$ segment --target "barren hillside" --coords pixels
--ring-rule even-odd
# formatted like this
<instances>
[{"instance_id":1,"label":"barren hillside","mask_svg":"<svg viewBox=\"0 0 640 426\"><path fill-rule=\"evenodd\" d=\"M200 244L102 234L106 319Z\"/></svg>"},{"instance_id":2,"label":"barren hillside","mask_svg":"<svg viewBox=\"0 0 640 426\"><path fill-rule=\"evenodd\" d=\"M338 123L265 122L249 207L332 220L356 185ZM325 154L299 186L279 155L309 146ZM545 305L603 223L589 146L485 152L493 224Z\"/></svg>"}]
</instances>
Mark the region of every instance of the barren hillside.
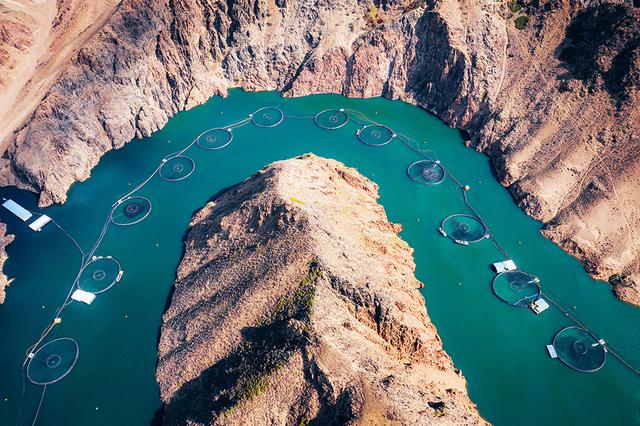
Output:
<instances>
[{"instance_id":1,"label":"barren hillside","mask_svg":"<svg viewBox=\"0 0 640 426\"><path fill-rule=\"evenodd\" d=\"M415 275L411 249L397 234L401 227L388 222L383 208L377 202L377 186L354 170L334 161L309 155L273 164L213 200L193 217L170 303L164 315L160 338L157 377L165 407L164 424L291 425L309 424L372 425L484 424L466 393L464 379L444 351L435 329L428 318Z\"/></svg>"}]
</instances>

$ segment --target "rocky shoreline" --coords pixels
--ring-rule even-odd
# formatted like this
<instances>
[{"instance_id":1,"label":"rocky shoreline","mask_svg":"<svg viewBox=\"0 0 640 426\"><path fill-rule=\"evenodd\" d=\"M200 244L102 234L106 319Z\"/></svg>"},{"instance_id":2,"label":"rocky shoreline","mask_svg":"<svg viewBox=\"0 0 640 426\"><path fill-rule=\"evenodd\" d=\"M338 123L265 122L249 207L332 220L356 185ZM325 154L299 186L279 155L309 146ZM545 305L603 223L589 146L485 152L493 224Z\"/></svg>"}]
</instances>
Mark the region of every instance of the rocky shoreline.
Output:
<instances>
[{"instance_id":1,"label":"rocky shoreline","mask_svg":"<svg viewBox=\"0 0 640 426\"><path fill-rule=\"evenodd\" d=\"M374 8L354 0L338 3L322 0L312 6L301 1L215 2L148 0L122 0L100 30L73 54L31 116L11 135L5 155L0 160L1 184L14 184L40 193L41 206L65 201L67 188L75 181L87 179L103 153L161 128L174 113L199 104L233 86L252 90L281 90L287 97L317 93L339 93L353 97L386 96L417 104L471 135L469 144L491 156L498 177L526 212L545 224L544 234L581 260L591 275L611 281L620 298L640 305L640 240L634 234L640 222L640 149L640 93L639 9L629 0L588 4L550 0L513 3L440 1L413 2L385 1Z\"/></svg>"},{"instance_id":2,"label":"rocky shoreline","mask_svg":"<svg viewBox=\"0 0 640 426\"><path fill-rule=\"evenodd\" d=\"M9 285L10 281L2 272L4 264L7 259L7 255L5 250L7 245L9 245L13 240L14 236L6 233L6 225L0 222L0 305L5 301L5 288Z\"/></svg>"},{"instance_id":3,"label":"rocky shoreline","mask_svg":"<svg viewBox=\"0 0 640 426\"><path fill-rule=\"evenodd\" d=\"M378 185L337 161L306 155L298 158L276 162L212 200L193 217L168 308L163 317L159 343L159 360L156 374L165 408L163 424L287 424L416 424L485 424L467 394L465 381L443 349L440 339L427 314L410 248L398 235L402 227L388 222L384 208L378 204Z\"/></svg>"}]
</instances>

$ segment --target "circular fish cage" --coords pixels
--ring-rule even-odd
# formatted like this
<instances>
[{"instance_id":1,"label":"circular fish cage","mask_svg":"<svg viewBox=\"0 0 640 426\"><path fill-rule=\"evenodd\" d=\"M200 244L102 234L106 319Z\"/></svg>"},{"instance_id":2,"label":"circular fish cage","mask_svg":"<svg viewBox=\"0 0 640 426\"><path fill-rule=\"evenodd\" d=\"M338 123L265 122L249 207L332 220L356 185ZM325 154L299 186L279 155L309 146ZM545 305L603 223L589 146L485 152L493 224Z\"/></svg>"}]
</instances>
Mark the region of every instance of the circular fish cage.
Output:
<instances>
[{"instance_id":1,"label":"circular fish cage","mask_svg":"<svg viewBox=\"0 0 640 426\"><path fill-rule=\"evenodd\" d=\"M173 182L185 179L193 173L195 169L195 162L189 157L180 155L168 159L163 163L158 172L160 178L166 181Z\"/></svg>"},{"instance_id":2,"label":"circular fish cage","mask_svg":"<svg viewBox=\"0 0 640 426\"><path fill-rule=\"evenodd\" d=\"M541 290L538 278L518 270L512 270L503 272L495 276L492 282L492 288L495 295L507 304L517 307L527 307L533 302L539 299L541 295Z\"/></svg>"},{"instance_id":3,"label":"circular fish cage","mask_svg":"<svg viewBox=\"0 0 640 426\"><path fill-rule=\"evenodd\" d=\"M253 124L259 127L266 128L275 127L281 123L284 119L284 115L282 111L278 108L274 107L265 107L256 111L250 115L251 120Z\"/></svg>"},{"instance_id":4,"label":"circular fish cage","mask_svg":"<svg viewBox=\"0 0 640 426\"><path fill-rule=\"evenodd\" d=\"M418 184L427 185L437 185L443 182L446 177L446 173L444 168L439 161L423 160L412 163L407 169L407 173L410 179Z\"/></svg>"},{"instance_id":5,"label":"circular fish cage","mask_svg":"<svg viewBox=\"0 0 640 426\"><path fill-rule=\"evenodd\" d=\"M47 385L55 383L61 380L68 375L75 365L79 354L79 348L77 342L70 338L63 337L50 341L38 349L30 358L27 368L27 376L30 381L37 385Z\"/></svg>"},{"instance_id":6,"label":"circular fish cage","mask_svg":"<svg viewBox=\"0 0 640 426\"><path fill-rule=\"evenodd\" d=\"M396 136L394 132L389 128L383 125L379 125L367 125L362 128L358 130L356 134L359 140L367 145L372 146L383 146L387 144Z\"/></svg>"},{"instance_id":7,"label":"circular fish cage","mask_svg":"<svg viewBox=\"0 0 640 426\"><path fill-rule=\"evenodd\" d=\"M455 214L447 217L442 221L439 231L445 236L451 239L458 244L467 245L475 243L489 237L488 230L484 224L479 219L474 216L466 214Z\"/></svg>"},{"instance_id":8,"label":"circular fish cage","mask_svg":"<svg viewBox=\"0 0 640 426\"><path fill-rule=\"evenodd\" d=\"M99 294L108 290L120 280L122 270L120 264L114 259L110 257L96 257L84 266L78 279L77 285L79 289L95 294Z\"/></svg>"},{"instance_id":9,"label":"circular fish cage","mask_svg":"<svg viewBox=\"0 0 640 426\"><path fill-rule=\"evenodd\" d=\"M320 112L314 116L314 120L315 124L319 127L323 129L332 130L338 129L346 125L349 120L349 115L342 110L333 109L329 109Z\"/></svg>"},{"instance_id":10,"label":"circular fish cage","mask_svg":"<svg viewBox=\"0 0 640 426\"><path fill-rule=\"evenodd\" d=\"M147 198L139 196L132 196L134 197L129 197L120 202L111 212L111 222L120 226L129 226L140 222L146 218L150 213L152 208L152 204Z\"/></svg>"},{"instance_id":11,"label":"circular fish cage","mask_svg":"<svg viewBox=\"0 0 640 426\"><path fill-rule=\"evenodd\" d=\"M204 149L211 150L216 150L221 149L225 147L230 144L233 139L233 134L230 129L220 128L216 128L207 130L198 137L196 142L198 146Z\"/></svg>"},{"instance_id":12,"label":"circular fish cage","mask_svg":"<svg viewBox=\"0 0 640 426\"><path fill-rule=\"evenodd\" d=\"M574 326L570 326L561 330L554 336L552 344L557 354L559 360L569 367L581 372L594 372L600 370L604 365L606 361L607 350L604 346L597 338L587 331L580 327Z\"/></svg>"}]
</instances>

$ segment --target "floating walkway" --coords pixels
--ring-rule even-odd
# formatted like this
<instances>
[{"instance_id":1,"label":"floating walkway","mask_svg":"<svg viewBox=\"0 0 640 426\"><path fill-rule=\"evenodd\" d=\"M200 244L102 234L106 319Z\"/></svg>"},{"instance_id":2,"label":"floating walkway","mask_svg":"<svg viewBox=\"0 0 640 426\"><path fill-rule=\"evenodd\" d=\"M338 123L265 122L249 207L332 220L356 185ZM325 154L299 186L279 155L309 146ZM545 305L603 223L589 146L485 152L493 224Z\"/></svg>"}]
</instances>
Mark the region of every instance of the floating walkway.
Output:
<instances>
[{"instance_id":1,"label":"floating walkway","mask_svg":"<svg viewBox=\"0 0 640 426\"><path fill-rule=\"evenodd\" d=\"M1 205L8 210L23 221L23 222L27 222L33 216L30 212L14 201L10 199L8 199Z\"/></svg>"},{"instance_id":2,"label":"floating walkway","mask_svg":"<svg viewBox=\"0 0 640 426\"><path fill-rule=\"evenodd\" d=\"M44 226L50 222L51 222L51 218L48 216L43 214L37 219L30 224L29 223L29 228L37 232L41 231Z\"/></svg>"},{"instance_id":3,"label":"floating walkway","mask_svg":"<svg viewBox=\"0 0 640 426\"><path fill-rule=\"evenodd\" d=\"M33 213L26 209L16 202L10 199L4 199L2 206L24 222L27 222L33 217ZM44 214L42 214L36 219L27 226L35 232L41 231L45 225L46 225L53 220L50 217Z\"/></svg>"}]
</instances>

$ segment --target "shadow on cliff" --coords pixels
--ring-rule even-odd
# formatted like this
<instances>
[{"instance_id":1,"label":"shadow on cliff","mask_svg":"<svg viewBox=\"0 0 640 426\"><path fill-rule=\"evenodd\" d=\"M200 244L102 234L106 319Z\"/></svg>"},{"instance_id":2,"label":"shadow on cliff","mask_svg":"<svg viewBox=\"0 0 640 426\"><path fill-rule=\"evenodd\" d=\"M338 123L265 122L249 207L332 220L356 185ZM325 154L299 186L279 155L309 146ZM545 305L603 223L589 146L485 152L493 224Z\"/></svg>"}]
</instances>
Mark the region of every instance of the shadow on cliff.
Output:
<instances>
[{"instance_id":1,"label":"shadow on cliff","mask_svg":"<svg viewBox=\"0 0 640 426\"><path fill-rule=\"evenodd\" d=\"M640 12L622 4L606 3L587 7L573 17L565 32L565 38L555 52L567 72L558 78L562 79L570 78L582 81L590 92L599 87L603 88L616 104L617 108L621 109L623 103L628 100L630 90L640 88L640 70L637 65L640 61Z\"/></svg>"},{"instance_id":2,"label":"shadow on cliff","mask_svg":"<svg viewBox=\"0 0 640 426\"><path fill-rule=\"evenodd\" d=\"M279 320L263 326L242 328L243 343L226 357L202 372L200 376L182 385L165 407L164 424L173 425L182 425L191 422L212 424L218 416L223 416L244 401L251 400L266 388L268 375L283 365L293 352L301 348L305 341L304 335L287 321Z\"/></svg>"},{"instance_id":3,"label":"shadow on cliff","mask_svg":"<svg viewBox=\"0 0 640 426\"><path fill-rule=\"evenodd\" d=\"M418 20L415 27L415 33L417 40L414 59L409 68L406 91L412 94L419 104L425 106L447 122L451 122L452 114L456 113L450 109L460 96L463 84L465 69L465 62L462 53L451 47L447 23L440 16L437 12L427 11Z\"/></svg>"}]
</instances>

